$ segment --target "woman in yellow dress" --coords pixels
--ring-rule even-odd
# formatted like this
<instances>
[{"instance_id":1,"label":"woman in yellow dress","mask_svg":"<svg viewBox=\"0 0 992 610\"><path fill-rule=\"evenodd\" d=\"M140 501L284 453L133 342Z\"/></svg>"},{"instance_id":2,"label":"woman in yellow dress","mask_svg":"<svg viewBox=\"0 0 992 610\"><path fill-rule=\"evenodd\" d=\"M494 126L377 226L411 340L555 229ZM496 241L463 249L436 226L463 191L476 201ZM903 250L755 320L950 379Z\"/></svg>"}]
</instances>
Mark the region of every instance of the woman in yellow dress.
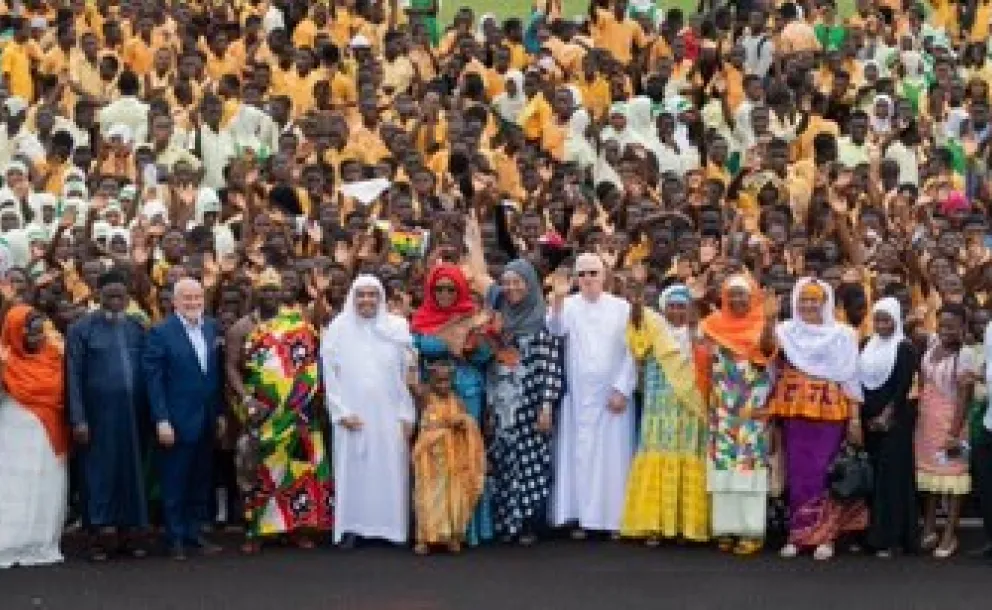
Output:
<instances>
[{"instance_id":1,"label":"woman in yellow dress","mask_svg":"<svg viewBox=\"0 0 992 610\"><path fill-rule=\"evenodd\" d=\"M706 485L706 426L704 402L696 380L694 328L689 324L693 300L688 287L678 284L665 289L660 298L661 315L650 309L634 306L628 332L628 343L634 356L643 363L644 401L640 424L640 441L629 476L621 532L622 536L646 539L648 546L655 546L661 537L670 538L681 536L688 540L703 542L709 539L709 506Z\"/></svg>"}]
</instances>

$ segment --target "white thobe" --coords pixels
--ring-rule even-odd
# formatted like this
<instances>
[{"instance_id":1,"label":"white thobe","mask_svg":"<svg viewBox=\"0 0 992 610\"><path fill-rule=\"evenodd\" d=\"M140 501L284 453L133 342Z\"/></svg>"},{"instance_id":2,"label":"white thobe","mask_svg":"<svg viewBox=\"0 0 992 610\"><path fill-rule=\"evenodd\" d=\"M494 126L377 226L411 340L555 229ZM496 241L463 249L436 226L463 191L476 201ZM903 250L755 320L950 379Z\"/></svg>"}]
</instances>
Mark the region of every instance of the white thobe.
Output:
<instances>
[{"instance_id":1,"label":"white thobe","mask_svg":"<svg viewBox=\"0 0 992 610\"><path fill-rule=\"evenodd\" d=\"M557 526L577 521L582 529L619 532L624 503L626 483L634 449L635 415L631 398L636 382L636 365L625 341L630 307L627 301L604 293L594 303L577 294L566 298L560 313L549 313L549 328L554 334L566 337L567 392L563 401L556 442L556 473L552 501L552 521ZM613 414L606 408L613 391L618 391L628 399L627 409L621 414Z\"/></svg>"},{"instance_id":2,"label":"white thobe","mask_svg":"<svg viewBox=\"0 0 992 610\"><path fill-rule=\"evenodd\" d=\"M370 323L348 333L347 344L327 345L327 332L322 339L322 362L328 411L332 422L335 499L334 540L339 543L345 533L365 538L377 538L404 544L408 538L409 506L409 449L401 423L413 423L415 415L413 402L406 385L408 353L404 347L376 336ZM339 422L349 415L357 415L364 425L360 430L349 431Z\"/></svg>"}]
</instances>

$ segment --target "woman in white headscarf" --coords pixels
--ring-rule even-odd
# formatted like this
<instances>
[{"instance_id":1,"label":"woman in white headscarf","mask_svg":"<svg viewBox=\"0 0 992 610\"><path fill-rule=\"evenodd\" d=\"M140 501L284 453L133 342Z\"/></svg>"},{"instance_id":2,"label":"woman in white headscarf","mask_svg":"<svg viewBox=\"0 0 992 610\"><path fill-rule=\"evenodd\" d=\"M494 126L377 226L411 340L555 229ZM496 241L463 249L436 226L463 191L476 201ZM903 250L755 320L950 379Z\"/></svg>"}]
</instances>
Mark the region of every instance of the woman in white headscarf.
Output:
<instances>
[{"instance_id":1,"label":"woman in white headscarf","mask_svg":"<svg viewBox=\"0 0 992 610\"><path fill-rule=\"evenodd\" d=\"M667 288L660 297L661 314L642 306L633 305L627 333L628 344L634 357L643 363L644 397L638 448L628 478L621 532L623 536L644 539L649 546L656 546L662 538L682 537L688 540L703 542L709 539L709 499L706 484L706 409L697 376L695 329L690 323L694 301L686 285L677 284Z\"/></svg>"},{"instance_id":2,"label":"woman in white headscarf","mask_svg":"<svg viewBox=\"0 0 992 610\"><path fill-rule=\"evenodd\" d=\"M506 85L504 91L495 97L492 103L497 115L504 121L508 123L517 124L519 115L528 101L524 92L524 75L518 70L508 70L505 76Z\"/></svg>"},{"instance_id":3,"label":"woman in white headscarf","mask_svg":"<svg viewBox=\"0 0 992 610\"><path fill-rule=\"evenodd\" d=\"M915 411L908 399L915 373L917 360L914 348L904 335L901 308L897 299L888 296L874 305L872 312L874 333L860 352L858 371L865 398L860 412L865 431L865 447L871 457L875 475L867 542L883 558L890 557L895 549L910 550L916 547L917 513L913 442Z\"/></svg>"},{"instance_id":4,"label":"woman in white headscarf","mask_svg":"<svg viewBox=\"0 0 992 610\"><path fill-rule=\"evenodd\" d=\"M833 556L835 540L843 533L863 530L867 526L868 512L863 502L840 502L830 495L827 483L827 471L840 451L846 435L850 441L860 442L860 404L862 400L861 384L857 373L858 355L857 335L853 328L834 319L834 295L830 284L811 278L804 278L797 283L792 296L792 318L776 326L776 338L781 349L784 370L777 382L769 407L770 413L780 422L785 449L785 463L790 518L788 543L780 553L785 558L794 557L803 549L815 547L814 558L825 561Z\"/></svg>"}]
</instances>

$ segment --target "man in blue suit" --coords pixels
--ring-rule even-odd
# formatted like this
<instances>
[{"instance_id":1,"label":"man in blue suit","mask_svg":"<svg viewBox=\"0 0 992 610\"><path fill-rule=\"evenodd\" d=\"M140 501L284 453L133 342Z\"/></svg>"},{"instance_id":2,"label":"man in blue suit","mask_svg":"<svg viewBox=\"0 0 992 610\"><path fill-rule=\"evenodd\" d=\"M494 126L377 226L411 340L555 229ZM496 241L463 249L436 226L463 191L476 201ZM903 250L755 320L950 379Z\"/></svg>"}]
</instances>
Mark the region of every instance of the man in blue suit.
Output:
<instances>
[{"instance_id":1,"label":"man in blue suit","mask_svg":"<svg viewBox=\"0 0 992 610\"><path fill-rule=\"evenodd\" d=\"M214 433L223 434L224 422L222 407L222 364L219 347L219 330L215 321L204 316L204 290L196 280L185 278L176 283L174 290L174 313L149 332L143 362L151 411L160 447L159 466L166 538L170 554L175 560L185 560L187 549L197 549L206 555L222 550L202 537L201 527L207 517L211 480L211 462Z\"/></svg>"}]
</instances>

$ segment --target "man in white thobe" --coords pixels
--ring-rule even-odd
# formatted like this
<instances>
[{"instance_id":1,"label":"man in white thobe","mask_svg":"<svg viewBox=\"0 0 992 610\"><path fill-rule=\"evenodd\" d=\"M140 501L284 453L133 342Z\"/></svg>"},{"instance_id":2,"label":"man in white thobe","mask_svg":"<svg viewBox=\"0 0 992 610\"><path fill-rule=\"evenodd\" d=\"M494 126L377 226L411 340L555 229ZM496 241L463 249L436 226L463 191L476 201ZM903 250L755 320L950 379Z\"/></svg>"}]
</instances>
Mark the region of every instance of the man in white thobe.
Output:
<instances>
[{"instance_id":1,"label":"man in white thobe","mask_svg":"<svg viewBox=\"0 0 992 610\"><path fill-rule=\"evenodd\" d=\"M343 309L322 334L321 351L327 406L332 424L335 492L334 542L345 548L353 547L357 538L377 538L400 544L407 541L409 513L409 440L412 435L415 413L413 400L407 386L407 374L415 360L412 356L412 340L406 319L387 313L383 287L378 279L362 274L353 283Z\"/></svg>"},{"instance_id":2,"label":"man in white thobe","mask_svg":"<svg viewBox=\"0 0 992 610\"><path fill-rule=\"evenodd\" d=\"M567 277L556 273L553 303L549 316L549 329L556 335L567 337L566 350L567 391L562 406L556 446L556 470L552 504L552 520L555 526L572 525L574 537L583 537L586 530L619 532L623 509L627 477L633 454L635 419L631 399L636 383L636 367L625 340L630 307L628 301L603 292L606 271L602 259L594 254L583 254L577 259L576 272L580 294L567 296L570 282Z\"/></svg>"}]
</instances>

